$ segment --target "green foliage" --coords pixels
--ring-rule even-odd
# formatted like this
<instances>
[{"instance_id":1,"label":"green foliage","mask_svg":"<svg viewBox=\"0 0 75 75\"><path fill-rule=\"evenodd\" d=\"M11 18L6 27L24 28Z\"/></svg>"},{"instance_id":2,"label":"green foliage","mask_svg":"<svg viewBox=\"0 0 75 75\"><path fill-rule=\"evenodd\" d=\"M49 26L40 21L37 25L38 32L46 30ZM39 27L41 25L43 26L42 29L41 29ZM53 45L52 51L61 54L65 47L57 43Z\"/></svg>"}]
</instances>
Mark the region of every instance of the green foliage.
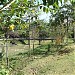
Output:
<instances>
[{"instance_id":1,"label":"green foliage","mask_svg":"<svg viewBox=\"0 0 75 75\"><path fill-rule=\"evenodd\" d=\"M0 0L1 1L1 5L2 4L7 0Z\"/></svg>"},{"instance_id":2,"label":"green foliage","mask_svg":"<svg viewBox=\"0 0 75 75\"><path fill-rule=\"evenodd\" d=\"M0 75L9 75L9 70L7 69L2 65L0 68Z\"/></svg>"},{"instance_id":3,"label":"green foliage","mask_svg":"<svg viewBox=\"0 0 75 75\"><path fill-rule=\"evenodd\" d=\"M8 27L12 24L14 24L16 27L16 29L19 29L24 31L28 29L29 27L30 26L25 24L28 22L23 22L22 19L22 15L23 17L26 13L28 15L28 19L30 15L32 22L34 17L37 19L38 14L37 16L36 12L38 11L36 9L39 5L41 9L41 6L39 4L35 5L34 2L35 1L37 0L17 0L16 2L12 3L8 9L9 10L2 11L2 13L0 13L1 19L0 17L0 31L5 32L4 33L6 32L6 30L4 31L5 30L2 31L1 27L2 28L3 27ZM55 17L55 18L54 22L52 19L50 24L56 26L61 25L61 23L63 23L65 16L66 18L66 14L69 15L70 15L70 12L68 11L64 12L66 11L61 12L61 8L65 8L67 7L66 6L60 8L58 2L58 0L42 0L43 2L44 8L43 6L43 11L47 13L50 11L54 13L52 13L53 15L51 16ZM37 27L41 29L39 30L41 30L45 29L41 26L45 26L41 24L41 25ZM53 7L53 9L49 8L48 8L51 4ZM73 0L70 1L73 3L75 2L74 0ZM12 18L14 16L17 18ZM59 1L62 3L62 0ZM67 2L67 0L64 1ZM71 7L67 6L69 8ZM34 12L31 11L35 10L34 11ZM10 0L9 1L10 3ZM29 19L28 20L29 22Z\"/></svg>"},{"instance_id":4,"label":"green foliage","mask_svg":"<svg viewBox=\"0 0 75 75\"><path fill-rule=\"evenodd\" d=\"M61 23L64 23L64 20L67 19L67 17L71 17L72 18L73 14L72 12L73 10L71 5L63 5L62 7L59 8L59 10L56 11L55 13L52 14L52 16L53 18L50 18L50 23L55 26L61 25ZM66 10L63 10L65 8ZM53 18L54 18L54 19Z\"/></svg>"},{"instance_id":5,"label":"green foliage","mask_svg":"<svg viewBox=\"0 0 75 75\"><path fill-rule=\"evenodd\" d=\"M48 3L48 7L50 5L52 5L59 0L46 0L48 1L44 0L43 1L43 5L47 5Z\"/></svg>"},{"instance_id":6,"label":"green foliage","mask_svg":"<svg viewBox=\"0 0 75 75\"><path fill-rule=\"evenodd\" d=\"M59 8L58 3L58 1L56 1L53 5L54 8Z\"/></svg>"},{"instance_id":7,"label":"green foliage","mask_svg":"<svg viewBox=\"0 0 75 75\"><path fill-rule=\"evenodd\" d=\"M53 0L47 0L48 4L48 6L53 4L54 3Z\"/></svg>"},{"instance_id":8,"label":"green foliage","mask_svg":"<svg viewBox=\"0 0 75 75\"><path fill-rule=\"evenodd\" d=\"M43 4L46 5L46 0L43 0Z\"/></svg>"}]
</instances>

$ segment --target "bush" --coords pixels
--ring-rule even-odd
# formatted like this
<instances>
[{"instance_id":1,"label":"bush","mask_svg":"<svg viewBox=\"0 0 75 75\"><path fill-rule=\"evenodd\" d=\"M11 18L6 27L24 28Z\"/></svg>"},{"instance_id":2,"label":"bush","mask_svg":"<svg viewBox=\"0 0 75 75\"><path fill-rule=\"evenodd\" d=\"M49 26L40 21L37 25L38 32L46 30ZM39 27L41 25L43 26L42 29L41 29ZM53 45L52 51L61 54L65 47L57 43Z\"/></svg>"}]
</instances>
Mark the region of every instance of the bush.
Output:
<instances>
[{"instance_id":1,"label":"bush","mask_svg":"<svg viewBox=\"0 0 75 75\"><path fill-rule=\"evenodd\" d=\"M46 31L40 31L39 36L41 38L48 38L49 37L49 33Z\"/></svg>"}]
</instances>

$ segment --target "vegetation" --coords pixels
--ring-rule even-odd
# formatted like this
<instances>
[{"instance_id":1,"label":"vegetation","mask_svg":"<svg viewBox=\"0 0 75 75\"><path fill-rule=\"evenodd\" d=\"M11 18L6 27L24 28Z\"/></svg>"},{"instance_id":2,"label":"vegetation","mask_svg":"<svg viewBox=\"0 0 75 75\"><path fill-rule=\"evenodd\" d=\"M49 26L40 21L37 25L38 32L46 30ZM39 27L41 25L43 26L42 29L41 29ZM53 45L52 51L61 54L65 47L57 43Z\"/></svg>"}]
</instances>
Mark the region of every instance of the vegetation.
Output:
<instances>
[{"instance_id":1,"label":"vegetation","mask_svg":"<svg viewBox=\"0 0 75 75\"><path fill-rule=\"evenodd\" d=\"M1 66L0 69L0 75L9 75L9 70L5 69L3 65L0 65Z\"/></svg>"},{"instance_id":2,"label":"vegetation","mask_svg":"<svg viewBox=\"0 0 75 75\"><path fill-rule=\"evenodd\" d=\"M75 59L74 61L75 53L75 47L74 49L75 43L75 0L64 0L64 3L63 0L24 0L0 0L0 75L50 75L48 74L57 75L74 75L75 71L74 72L75 67L75 63L74 65ZM39 19L40 11L48 14L49 12L51 15L49 21L49 22L44 21Z\"/></svg>"}]
</instances>

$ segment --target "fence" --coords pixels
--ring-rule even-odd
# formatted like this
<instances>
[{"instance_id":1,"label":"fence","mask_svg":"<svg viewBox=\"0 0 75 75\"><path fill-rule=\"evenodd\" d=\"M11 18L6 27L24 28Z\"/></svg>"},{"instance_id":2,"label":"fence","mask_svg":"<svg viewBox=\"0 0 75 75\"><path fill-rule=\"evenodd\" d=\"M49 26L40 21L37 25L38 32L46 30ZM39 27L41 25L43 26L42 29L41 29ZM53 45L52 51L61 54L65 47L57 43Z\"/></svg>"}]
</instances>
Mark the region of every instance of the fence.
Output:
<instances>
[{"instance_id":1,"label":"fence","mask_svg":"<svg viewBox=\"0 0 75 75\"><path fill-rule=\"evenodd\" d=\"M10 53L10 51L14 52L11 54L15 54L17 51L18 53L24 51L27 50L25 49L29 50L28 56L29 55L30 57L30 49L33 49L34 52L35 47L39 45L40 45L39 42L40 41L44 40L48 41L46 40L50 41L51 39L51 41L56 40L54 41L58 42L56 41L60 39L54 38L50 37L52 38L34 38L36 39L32 38L13 38L15 39L9 38L10 39L3 38L5 39L0 39L0 42L2 43L3 41L3 44L1 44L0 45L0 58L4 57L3 56L3 54L6 58L6 65L9 66L9 61L8 57ZM18 40L16 41L21 40L26 40L27 42L27 43L22 46L15 44L16 45L11 45L10 42L11 41L13 40ZM47 51L50 51L50 44L48 44L48 48ZM38 43L35 43L36 40ZM29 44L28 42L29 40L30 42ZM32 41L32 42L31 43L31 41ZM58 44L58 46L59 46L59 45ZM13 46L13 47L12 48L12 46ZM21 47L21 48L20 49L20 47ZM13 48L14 48L14 49L13 50ZM17 49L16 50L16 48L17 48ZM16 51L13 51L14 50ZM18 51L19 51L20 52L18 52Z\"/></svg>"}]
</instances>

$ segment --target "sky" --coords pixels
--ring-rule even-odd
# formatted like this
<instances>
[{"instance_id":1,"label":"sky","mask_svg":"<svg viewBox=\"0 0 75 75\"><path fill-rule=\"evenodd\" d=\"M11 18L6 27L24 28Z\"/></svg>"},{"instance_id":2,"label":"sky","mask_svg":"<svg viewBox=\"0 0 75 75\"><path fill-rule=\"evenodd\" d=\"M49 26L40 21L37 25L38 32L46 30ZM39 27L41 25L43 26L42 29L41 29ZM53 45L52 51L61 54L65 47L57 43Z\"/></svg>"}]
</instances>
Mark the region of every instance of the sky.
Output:
<instances>
[{"instance_id":1,"label":"sky","mask_svg":"<svg viewBox=\"0 0 75 75\"><path fill-rule=\"evenodd\" d=\"M38 16L40 20L44 20L45 22L49 22L49 19L51 15L50 12L46 13L47 12L40 12L42 13Z\"/></svg>"},{"instance_id":2,"label":"sky","mask_svg":"<svg viewBox=\"0 0 75 75\"><path fill-rule=\"evenodd\" d=\"M49 21L51 14L49 11L48 13L44 12L42 11L44 10L40 11L41 12L39 16L38 16L40 20L44 20L45 22L49 22ZM36 0L39 1L40 4L43 3L42 0ZM59 6L61 6L60 0L59 1ZM64 0L62 0L62 4L64 4ZM70 4L69 0L68 0L67 4Z\"/></svg>"},{"instance_id":3,"label":"sky","mask_svg":"<svg viewBox=\"0 0 75 75\"><path fill-rule=\"evenodd\" d=\"M49 22L49 21L51 14L50 12L46 13L47 12L43 12L43 8L42 10L39 11L41 12L39 16L38 16L40 20L44 20L45 22ZM39 2L41 4L44 2L41 0L36 0L39 1L35 3L37 4ZM61 6L61 3L59 1L59 6Z\"/></svg>"},{"instance_id":4,"label":"sky","mask_svg":"<svg viewBox=\"0 0 75 75\"><path fill-rule=\"evenodd\" d=\"M50 12L46 13L47 12L43 12L43 10L39 11L42 13L38 16L40 20L44 20L45 22L49 22L49 16L51 15ZM41 0L36 0L38 1L37 4L39 2L41 4L44 2Z\"/></svg>"}]
</instances>

